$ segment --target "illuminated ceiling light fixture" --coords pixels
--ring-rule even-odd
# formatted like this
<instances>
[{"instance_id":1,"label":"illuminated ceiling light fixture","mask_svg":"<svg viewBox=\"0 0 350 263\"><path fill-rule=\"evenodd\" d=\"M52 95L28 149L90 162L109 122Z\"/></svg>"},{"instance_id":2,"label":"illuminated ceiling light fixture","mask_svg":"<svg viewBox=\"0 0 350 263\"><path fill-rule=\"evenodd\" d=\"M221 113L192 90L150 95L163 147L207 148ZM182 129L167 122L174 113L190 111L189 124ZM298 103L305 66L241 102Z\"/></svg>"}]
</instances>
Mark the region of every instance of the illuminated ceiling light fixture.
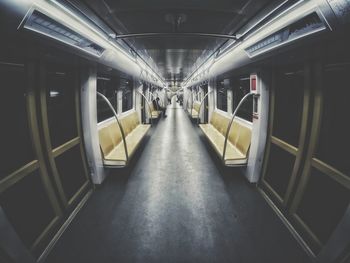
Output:
<instances>
[{"instance_id":1,"label":"illuminated ceiling light fixture","mask_svg":"<svg viewBox=\"0 0 350 263\"><path fill-rule=\"evenodd\" d=\"M31 9L27 13L20 25L19 28L23 27L59 41L89 53L98 57L102 56L105 50L112 50L127 57L132 62L136 63L136 60L134 56L112 41L113 34L108 35L98 30L84 19L60 3L54 0L37 0L33 2ZM145 67L140 68L153 73L158 81L163 82L162 80L151 67L146 64ZM33 25L25 24L28 22L35 22L35 28ZM83 43L83 49L80 44L80 43ZM34 17L30 17L34 14Z\"/></svg>"}]
</instances>

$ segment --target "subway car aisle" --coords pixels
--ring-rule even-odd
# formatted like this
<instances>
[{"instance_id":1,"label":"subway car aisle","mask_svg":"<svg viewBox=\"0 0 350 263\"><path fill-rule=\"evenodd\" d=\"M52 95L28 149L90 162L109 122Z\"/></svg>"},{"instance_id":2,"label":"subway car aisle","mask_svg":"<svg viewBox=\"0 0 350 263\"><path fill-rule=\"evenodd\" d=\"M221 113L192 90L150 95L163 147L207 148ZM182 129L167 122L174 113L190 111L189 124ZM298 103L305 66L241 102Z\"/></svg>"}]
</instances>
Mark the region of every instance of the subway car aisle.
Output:
<instances>
[{"instance_id":1,"label":"subway car aisle","mask_svg":"<svg viewBox=\"0 0 350 263\"><path fill-rule=\"evenodd\" d=\"M235 262L240 263L309 262L309 258L265 201L255 187L247 183L238 170L220 171L199 136L197 130L181 107L170 105L167 112L168 117L159 121L142 151L136 158L134 167L129 170L114 170L105 183L95 191L90 199L68 228L47 258L46 263L93 262L105 263L114 262Z\"/></svg>"}]
</instances>

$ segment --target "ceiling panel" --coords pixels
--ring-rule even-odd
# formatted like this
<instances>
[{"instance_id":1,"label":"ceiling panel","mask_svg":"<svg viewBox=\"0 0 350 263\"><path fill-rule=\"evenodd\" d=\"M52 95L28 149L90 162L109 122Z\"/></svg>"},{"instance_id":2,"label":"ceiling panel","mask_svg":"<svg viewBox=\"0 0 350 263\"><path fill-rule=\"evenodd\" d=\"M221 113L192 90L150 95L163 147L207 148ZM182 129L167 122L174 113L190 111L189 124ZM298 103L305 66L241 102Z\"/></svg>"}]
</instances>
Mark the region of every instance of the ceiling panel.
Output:
<instances>
[{"instance_id":1,"label":"ceiling panel","mask_svg":"<svg viewBox=\"0 0 350 263\"><path fill-rule=\"evenodd\" d=\"M84 0L84 4L90 9L117 34L144 33L198 32L202 33L231 34L236 31L267 5L279 1L263 0L256 1L250 0L148 0L104 0L100 1L90 0ZM148 61L153 61L158 68L159 73L167 80L176 80L181 81L188 76L196 66L193 66L204 60L206 56L213 53L218 47L227 41L228 39L193 36L152 36L154 37L128 38L119 41L125 41L131 46Z\"/></svg>"}]
</instances>

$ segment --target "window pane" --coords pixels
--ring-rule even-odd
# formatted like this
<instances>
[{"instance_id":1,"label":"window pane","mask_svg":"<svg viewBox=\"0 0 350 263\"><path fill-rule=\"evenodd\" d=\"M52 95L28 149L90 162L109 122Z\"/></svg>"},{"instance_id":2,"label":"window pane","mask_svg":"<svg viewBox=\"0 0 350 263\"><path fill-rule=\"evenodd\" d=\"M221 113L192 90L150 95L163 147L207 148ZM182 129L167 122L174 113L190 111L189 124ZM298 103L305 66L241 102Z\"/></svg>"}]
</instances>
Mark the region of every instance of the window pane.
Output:
<instances>
[{"instance_id":1,"label":"window pane","mask_svg":"<svg viewBox=\"0 0 350 263\"><path fill-rule=\"evenodd\" d=\"M48 198L38 170L27 175L20 181L0 195L0 204L3 208L9 220L14 227L15 230L27 247L31 247L34 242L45 229L53 219L55 215Z\"/></svg>"},{"instance_id":2,"label":"window pane","mask_svg":"<svg viewBox=\"0 0 350 263\"><path fill-rule=\"evenodd\" d=\"M350 176L350 163L346 157L345 159L346 154L350 148L350 126L347 120L349 116L348 102L350 94L348 79L350 72L350 64L345 65L335 65L327 66L323 72L324 82L324 88L322 117L322 121L320 133L320 137L318 141L318 149L316 153L316 157L344 173L348 176Z\"/></svg>"},{"instance_id":3,"label":"window pane","mask_svg":"<svg viewBox=\"0 0 350 263\"><path fill-rule=\"evenodd\" d=\"M97 91L101 93L106 96L113 106L116 112L117 112L117 98L118 80L116 77L102 76L102 75L97 77ZM111 117L113 117L113 113L107 104L101 97L97 96L97 116L98 122L100 122L107 119Z\"/></svg>"},{"instance_id":4,"label":"window pane","mask_svg":"<svg viewBox=\"0 0 350 263\"><path fill-rule=\"evenodd\" d=\"M26 80L24 67L18 66L4 65L0 64L0 77L2 85L0 100L0 120L2 124L1 127L0 146L0 155L2 156L2 160L0 168L0 180L8 175L36 158L33 149L29 129L26 105Z\"/></svg>"},{"instance_id":5,"label":"window pane","mask_svg":"<svg viewBox=\"0 0 350 263\"><path fill-rule=\"evenodd\" d=\"M122 91L122 112L128 111L129 110L133 108L133 81L129 79L120 78L120 88Z\"/></svg>"},{"instance_id":6,"label":"window pane","mask_svg":"<svg viewBox=\"0 0 350 263\"><path fill-rule=\"evenodd\" d=\"M49 127L50 135L52 147L55 148L72 139L77 137L77 124L76 115L75 92L77 88L77 82L75 76L75 72L73 68L51 64L53 65L48 65L46 73L47 99L47 108Z\"/></svg>"},{"instance_id":7,"label":"window pane","mask_svg":"<svg viewBox=\"0 0 350 263\"><path fill-rule=\"evenodd\" d=\"M234 111L243 97L250 92L250 77L248 76L243 76L245 77L241 77L235 81L233 81L233 86L232 84L233 92L233 111ZM249 97L241 106L237 113L237 116L242 118L248 121L252 122L253 99L254 98L250 97Z\"/></svg>"},{"instance_id":8,"label":"window pane","mask_svg":"<svg viewBox=\"0 0 350 263\"><path fill-rule=\"evenodd\" d=\"M227 90L224 85L224 80L221 80L217 82L217 87L216 85L217 91L217 108L223 111L226 111L227 113Z\"/></svg>"},{"instance_id":9,"label":"window pane","mask_svg":"<svg viewBox=\"0 0 350 263\"><path fill-rule=\"evenodd\" d=\"M320 171L312 167L310 178L303 197L297 212L300 217L322 242L322 243L326 243L326 242L337 225L344 214L347 207L350 201L350 191L343 186Z\"/></svg>"},{"instance_id":10,"label":"window pane","mask_svg":"<svg viewBox=\"0 0 350 263\"><path fill-rule=\"evenodd\" d=\"M85 176L85 172L82 158L79 145L77 145L67 151L56 158L56 165L61 179L65 194L70 199L80 188L87 180Z\"/></svg>"},{"instance_id":11,"label":"window pane","mask_svg":"<svg viewBox=\"0 0 350 263\"><path fill-rule=\"evenodd\" d=\"M303 110L304 88L304 73L303 68L299 67L282 71L277 74L274 90L275 90L275 106L274 110L273 133L274 136L296 147L298 146L300 129Z\"/></svg>"},{"instance_id":12,"label":"window pane","mask_svg":"<svg viewBox=\"0 0 350 263\"><path fill-rule=\"evenodd\" d=\"M265 181L275 190L282 199L286 192L288 185L290 177L291 177L294 165L295 159L293 155L274 144L272 142L271 145L266 173L264 177Z\"/></svg>"}]
</instances>

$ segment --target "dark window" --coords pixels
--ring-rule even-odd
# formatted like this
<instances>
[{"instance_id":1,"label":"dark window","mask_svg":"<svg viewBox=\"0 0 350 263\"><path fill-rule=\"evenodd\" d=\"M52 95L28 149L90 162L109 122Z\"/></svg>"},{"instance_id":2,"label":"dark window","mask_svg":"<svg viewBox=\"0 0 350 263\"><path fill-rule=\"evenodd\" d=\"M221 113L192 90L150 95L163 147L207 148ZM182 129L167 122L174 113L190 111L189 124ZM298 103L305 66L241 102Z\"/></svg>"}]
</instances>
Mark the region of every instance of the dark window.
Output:
<instances>
[{"instance_id":1,"label":"dark window","mask_svg":"<svg viewBox=\"0 0 350 263\"><path fill-rule=\"evenodd\" d=\"M118 78L110 76L103 76L101 75L97 77L97 91L101 93L106 96L111 103L117 113L117 98L118 82ZM101 97L97 96L97 118L98 122L100 122L107 119L114 116L112 111L107 104Z\"/></svg>"},{"instance_id":2,"label":"dark window","mask_svg":"<svg viewBox=\"0 0 350 263\"><path fill-rule=\"evenodd\" d=\"M67 151L56 158L56 165L61 178L64 190L67 197L70 198L79 190L86 181L85 172L83 164L82 156L80 150L79 145L77 145Z\"/></svg>"},{"instance_id":3,"label":"dark window","mask_svg":"<svg viewBox=\"0 0 350 263\"><path fill-rule=\"evenodd\" d=\"M350 126L348 122L349 114L349 105L348 107L350 91L349 90L348 77L350 73L350 64L345 65L332 65L326 67L323 73L324 81L324 88L322 118L322 122L320 132L320 137L318 141L318 149L316 153L317 158L339 170L348 176L350 176L350 163L346 157L350 147L350 141L349 137L350 131Z\"/></svg>"},{"instance_id":4,"label":"dark window","mask_svg":"<svg viewBox=\"0 0 350 263\"><path fill-rule=\"evenodd\" d=\"M286 192L288 186L289 180L292 174L295 158L292 154L282 149L278 146L272 143L271 144L270 151L266 173L264 179L278 194L282 199Z\"/></svg>"},{"instance_id":5,"label":"dark window","mask_svg":"<svg viewBox=\"0 0 350 263\"><path fill-rule=\"evenodd\" d=\"M224 84L224 80L221 80L217 82L217 87L216 85L217 91L217 109L227 112L227 89L226 89Z\"/></svg>"},{"instance_id":6,"label":"dark window","mask_svg":"<svg viewBox=\"0 0 350 263\"><path fill-rule=\"evenodd\" d=\"M293 68L279 72L276 77L276 81L274 89L275 95L275 101L273 123L273 135L293 146L298 147L303 109L304 91L304 72L302 66L297 68Z\"/></svg>"},{"instance_id":7,"label":"dark window","mask_svg":"<svg viewBox=\"0 0 350 263\"><path fill-rule=\"evenodd\" d=\"M303 198L297 211L297 213L300 217L311 229L321 241L322 243L326 243L331 234L344 214L350 201L350 191L346 188L318 170L312 167L310 178L307 184Z\"/></svg>"},{"instance_id":8,"label":"dark window","mask_svg":"<svg viewBox=\"0 0 350 263\"><path fill-rule=\"evenodd\" d=\"M231 86L232 86L233 96L232 102L233 102L233 110L234 112L239 103L244 96L250 92L250 77L248 76L244 76L232 81L233 82ZM249 97L241 106L237 113L237 116L246 120L252 122L253 99L254 98L250 97Z\"/></svg>"},{"instance_id":9,"label":"dark window","mask_svg":"<svg viewBox=\"0 0 350 263\"><path fill-rule=\"evenodd\" d=\"M2 85L0 100L0 122L1 120L0 152L2 159L0 170L0 180L4 177L8 175L36 158L32 147L32 143L29 128L27 112L26 94L26 80L24 66L18 66L4 65L0 64L0 77Z\"/></svg>"},{"instance_id":10,"label":"dark window","mask_svg":"<svg viewBox=\"0 0 350 263\"><path fill-rule=\"evenodd\" d=\"M46 75L47 105L47 109L49 128L52 147L53 149L78 136L77 131L76 106L76 98L75 94L78 87L75 71L73 68L52 64L47 66Z\"/></svg>"},{"instance_id":11,"label":"dark window","mask_svg":"<svg viewBox=\"0 0 350 263\"><path fill-rule=\"evenodd\" d=\"M43 184L38 170L27 175L13 186L0 194L0 204L17 233L27 247L31 247L35 241L53 219L55 215Z\"/></svg>"},{"instance_id":12,"label":"dark window","mask_svg":"<svg viewBox=\"0 0 350 263\"><path fill-rule=\"evenodd\" d=\"M129 110L133 108L133 81L129 79L123 78L121 78L120 81L120 88L122 91L122 112L128 111Z\"/></svg>"}]
</instances>

